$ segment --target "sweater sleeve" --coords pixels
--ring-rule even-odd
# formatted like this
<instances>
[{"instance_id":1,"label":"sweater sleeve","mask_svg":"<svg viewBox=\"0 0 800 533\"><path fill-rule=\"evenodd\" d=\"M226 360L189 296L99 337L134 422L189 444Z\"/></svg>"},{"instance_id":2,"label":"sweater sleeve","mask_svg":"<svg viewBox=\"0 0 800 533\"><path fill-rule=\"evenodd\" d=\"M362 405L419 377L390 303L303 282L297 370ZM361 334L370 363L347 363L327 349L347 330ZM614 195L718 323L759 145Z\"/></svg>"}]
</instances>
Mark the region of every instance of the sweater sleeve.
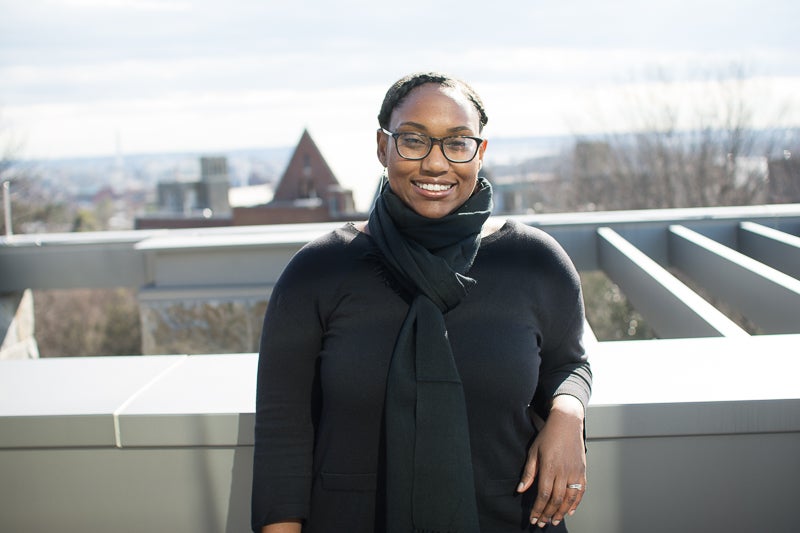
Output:
<instances>
[{"instance_id":1,"label":"sweater sleeve","mask_svg":"<svg viewBox=\"0 0 800 533\"><path fill-rule=\"evenodd\" d=\"M590 398L592 382L592 372L583 340L585 318L581 284L577 271L565 251L552 239L550 243L551 259L551 269L548 277L554 282L548 285L545 301L548 301L546 327L543 333L539 381L533 403L537 415L546 420L553 397L563 394L574 396L582 402L585 411Z\"/></svg>"},{"instance_id":2,"label":"sweater sleeve","mask_svg":"<svg viewBox=\"0 0 800 533\"><path fill-rule=\"evenodd\" d=\"M534 401L538 414L541 418L546 419L552 399L556 396L564 394L574 396L583 404L585 413L591 394L592 376L590 364L583 342L583 305L572 319L567 333L557 347L542 352L542 363L540 369L540 378Z\"/></svg>"},{"instance_id":3,"label":"sweater sleeve","mask_svg":"<svg viewBox=\"0 0 800 533\"><path fill-rule=\"evenodd\" d=\"M253 530L259 532L264 525L291 519L304 519L308 517L311 486L314 433L315 389L317 361L322 341L323 328L319 313L320 288L324 282L321 278L318 265L322 262L314 246L308 246L297 253L287 266L273 289L266 312L262 332L258 365L251 519Z\"/></svg>"}]
</instances>

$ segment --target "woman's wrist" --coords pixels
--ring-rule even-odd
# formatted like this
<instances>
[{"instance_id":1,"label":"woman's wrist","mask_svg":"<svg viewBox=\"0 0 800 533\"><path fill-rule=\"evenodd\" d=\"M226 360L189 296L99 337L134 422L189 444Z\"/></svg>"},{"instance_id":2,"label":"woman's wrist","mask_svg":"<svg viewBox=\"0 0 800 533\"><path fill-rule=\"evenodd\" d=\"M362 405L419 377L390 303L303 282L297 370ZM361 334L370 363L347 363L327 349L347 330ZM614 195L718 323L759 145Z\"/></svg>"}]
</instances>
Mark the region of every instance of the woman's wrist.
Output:
<instances>
[{"instance_id":1,"label":"woman's wrist","mask_svg":"<svg viewBox=\"0 0 800 533\"><path fill-rule=\"evenodd\" d=\"M580 400L574 396L566 394L556 395L551 401L550 416L557 415L576 419L582 423L585 417L585 408Z\"/></svg>"},{"instance_id":2,"label":"woman's wrist","mask_svg":"<svg viewBox=\"0 0 800 533\"><path fill-rule=\"evenodd\" d=\"M261 533L299 533L302 529L302 522L299 520L288 520L284 522L270 524L262 528Z\"/></svg>"}]
</instances>

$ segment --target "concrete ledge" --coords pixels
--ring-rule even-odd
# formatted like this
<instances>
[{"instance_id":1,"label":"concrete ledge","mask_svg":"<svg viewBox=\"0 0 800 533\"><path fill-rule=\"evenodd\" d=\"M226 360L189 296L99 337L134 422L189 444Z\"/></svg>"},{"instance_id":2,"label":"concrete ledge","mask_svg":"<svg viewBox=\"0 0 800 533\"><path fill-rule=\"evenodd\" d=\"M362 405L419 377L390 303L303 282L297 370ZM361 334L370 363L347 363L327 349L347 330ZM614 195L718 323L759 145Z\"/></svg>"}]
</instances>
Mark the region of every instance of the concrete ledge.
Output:
<instances>
[{"instance_id":1,"label":"concrete ledge","mask_svg":"<svg viewBox=\"0 0 800 533\"><path fill-rule=\"evenodd\" d=\"M768 335L744 337L601 342L594 346L590 356L595 382L590 406L675 404L680 403L711 404L718 402L731 402L800 399L800 334ZM793 422L786 429L797 430Z\"/></svg>"},{"instance_id":2,"label":"concrete ledge","mask_svg":"<svg viewBox=\"0 0 800 533\"><path fill-rule=\"evenodd\" d=\"M0 529L11 531L44 531L55 529L68 533L163 531L213 533L248 532L252 455L252 437L257 355L159 356L49 359L0 362ZM786 483L786 474L800 470L800 356L800 335L594 343L592 358L596 382L587 425L589 441L589 488L578 514L568 520L571 533L665 533L675 531L794 532L797 490L768 490ZM33 513L34 502L49 502Z\"/></svg>"},{"instance_id":3,"label":"concrete ledge","mask_svg":"<svg viewBox=\"0 0 800 533\"><path fill-rule=\"evenodd\" d=\"M115 446L115 416L118 410L142 392L163 372L182 360L186 356L159 356L153 357L51 358L0 362L0 448L40 448L82 446Z\"/></svg>"},{"instance_id":4,"label":"concrete ledge","mask_svg":"<svg viewBox=\"0 0 800 533\"><path fill-rule=\"evenodd\" d=\"M254 353L213 356L191 356L184 359L117 411L119 433L118 447L144 446L232 446L253 444L255 392L255 379L257 371L257 357Z\"/></svg>"},{"instance_id":5,"label":"concrete ledge","mask_svg":"<svg viewBox=\"0 0 800 533\"><path fill-rule=\"evenodd\" d=\"M86 446L138 447L145 446L251 446L257 354L216 355L67 358L0 362L0 448ZM595 382L587 430L590 439L675 435L800 432L800 353L800 334L746 337L607 342L593 344L591 357Z\"/></svg>"}]
</instances>

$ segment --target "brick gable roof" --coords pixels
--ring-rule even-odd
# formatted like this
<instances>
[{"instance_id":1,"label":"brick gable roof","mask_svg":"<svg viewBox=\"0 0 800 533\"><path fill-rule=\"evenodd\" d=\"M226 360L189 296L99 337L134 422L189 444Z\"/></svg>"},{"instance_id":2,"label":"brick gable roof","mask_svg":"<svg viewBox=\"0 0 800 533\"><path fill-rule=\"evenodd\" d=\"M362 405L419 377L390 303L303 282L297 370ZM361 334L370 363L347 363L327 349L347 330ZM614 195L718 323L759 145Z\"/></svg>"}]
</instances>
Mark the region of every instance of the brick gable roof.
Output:
<instances>
[{"instance_id":1,"label":"brick gable roof","mask_svg":"<svg viewBox=\"0 0 800 533\"><path fill-rule=\"evenodd\" d=\"M314 198L328 199L329 191L340 188L340 184L330 168L307 130L304 130L302 135L285 171L275 191L273 202L290 202L301 199Z\"/></svg>"}]
</instances>

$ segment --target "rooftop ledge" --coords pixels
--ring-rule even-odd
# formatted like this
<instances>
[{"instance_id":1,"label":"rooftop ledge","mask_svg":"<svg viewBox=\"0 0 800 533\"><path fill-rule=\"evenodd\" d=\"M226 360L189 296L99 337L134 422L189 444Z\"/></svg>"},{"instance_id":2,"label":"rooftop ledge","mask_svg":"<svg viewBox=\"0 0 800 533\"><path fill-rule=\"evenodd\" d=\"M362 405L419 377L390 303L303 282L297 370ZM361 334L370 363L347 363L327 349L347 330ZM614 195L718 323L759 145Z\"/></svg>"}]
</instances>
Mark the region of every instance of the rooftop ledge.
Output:
<instances>
[{"instance_id":1,"label":"rooftop ledge","mask_svg":"<svg viewBox=\"0 0 800 533\"><path fill-rule=\"evenodd\" d=\"M194 446L252 446L257 354L218 355L101 357L3 361L0 365L0 448ZM595 382L587 426L588 439L676 435L781 432L800 432L800 334L744 337L608 342L593 344L591 354Z\"/></svg>"},{"instance_id":2,"label":"rooftop ledge","mask_svg":"<svg viewBox=\"0 0 800 533\"><path fill-rule=\"evenodd\" d=\"M727 208L536 215L510 218L545 229L565 247L580 271L603 270L660 332L661 340L589 343L595 381L587 422L589 489L577 514L568 521L574 533L669 533L676 527L686 531L795 532L797 494L786 475L800 470L800 320L800 204ZM0 361L0 496L0 528L4 531L153 531L225 533L248 531L257 354L69 358ZM266 293L297 247L342 223L0 237L0 291L130 286L138 289L140 301L227 295L233 299ZM672 266L686 273L707 291L738 309L769 335L747 335L672 275Z\"/></svg>"}]
</instances>

